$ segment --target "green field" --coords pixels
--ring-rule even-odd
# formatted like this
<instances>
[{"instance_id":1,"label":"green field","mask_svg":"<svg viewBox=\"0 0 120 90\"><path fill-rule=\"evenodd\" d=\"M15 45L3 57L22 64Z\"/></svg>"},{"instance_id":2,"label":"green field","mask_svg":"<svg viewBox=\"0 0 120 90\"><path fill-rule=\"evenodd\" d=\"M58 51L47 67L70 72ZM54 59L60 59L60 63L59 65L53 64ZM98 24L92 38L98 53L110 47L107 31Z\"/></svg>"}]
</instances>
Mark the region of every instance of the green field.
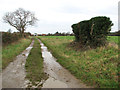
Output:
<instances>
[{"instance_id":1,"label":"green field","mask_svg":"<svg viewBox=\"0 0 120 90\"><path fill-rule=\"evenodd\" d=\"M41 50L40 44L36 38L34 39L35 41L33 47L26 61L25 67L26 69L27 74L26 77L27 78L31 81L33 85L34 85L38 84L35 82L39 82L44 79L47 79L47 75L44 73L43 68L43 60Z\"/></svg>"},{"instance_id":2,"label":"green field","mask_svg":"<svg viewBox=\"0 0 120 90\"><path fill-rule=\"evenodd\" d=\"M114 88L118 87L118 75L117 77L118 72L117 68L118 60L118 48L113 47L108 45L107 47L100 47L98 48L85 51L75 50L69 45L74 39L74 37L72 36L41 36L39 37L52 53L54 57L56 57L58 62L67 69L79 79L83 81L83 82L87 84L95 87L106 88ZM110 37L109 36L108 41L118 43L117 38L119 37Z\"/></svg>"},{"instance_id":3,"label":"green field","mask_svg":"<svg viewBox=\"0 0 120 90\"><path fill-rule=\"evenodd\" d=\"M108 36L107 40L108 38L108 41L112 42L116 42L114 43L119 44L119 39L120 37L118 36Z\"/></svg>"},{"instance_id":4,"label":"green field","mask_svg":"<svg viewBox=\"0 0 120 90\"><path fill-rule=\"evenodd\" d=\"M120 37L118 36L108 36L107 39L108 41L113 42L117 44L119 44L119 39ZM75 37L73 36L58 36L57 38L61 39L74 40L75 40ZM48 36L51 38L56 38L56 36Z\"/></svg>"},{"instance_id":5,"label":"green field","mask_svg":"<svg viewBox=\"0 0 120 90\"><path fill-rule=\"evenodd\" d=\"M3 69L8 66L9 63L13 61L16 56L20 54L24 49L25 51L26 46L27 48L31 42L31 39L27 38L28 39L21 39L18 41L8 45L4 47L3 45L2 52L2 69Z\"/></svg>"}]
</instances>

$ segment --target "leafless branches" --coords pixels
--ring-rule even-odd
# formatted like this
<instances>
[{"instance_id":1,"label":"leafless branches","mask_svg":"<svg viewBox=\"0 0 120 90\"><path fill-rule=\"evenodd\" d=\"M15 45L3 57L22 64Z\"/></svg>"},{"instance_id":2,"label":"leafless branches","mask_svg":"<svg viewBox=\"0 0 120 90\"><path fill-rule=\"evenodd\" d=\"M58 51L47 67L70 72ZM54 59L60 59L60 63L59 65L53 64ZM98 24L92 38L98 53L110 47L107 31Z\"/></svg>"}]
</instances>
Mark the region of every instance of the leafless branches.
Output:
<instances>
[{"instance_id":1,"label":"leafless branches","mask_svg":"<svg viewBox=\"0 0 120 90\"><path fill-rule=\"evenodd\" d=\"M33 26L37 20L37 19L34 14L35 13L33 13L29 11L25 11L24 9L20 8L14 12L9 12L5 14L3 18L4 22L9 24L17 29L21 34L22 35L26 29L28 25L29 27L29 25Z\"/></svg>"}]
</instances>

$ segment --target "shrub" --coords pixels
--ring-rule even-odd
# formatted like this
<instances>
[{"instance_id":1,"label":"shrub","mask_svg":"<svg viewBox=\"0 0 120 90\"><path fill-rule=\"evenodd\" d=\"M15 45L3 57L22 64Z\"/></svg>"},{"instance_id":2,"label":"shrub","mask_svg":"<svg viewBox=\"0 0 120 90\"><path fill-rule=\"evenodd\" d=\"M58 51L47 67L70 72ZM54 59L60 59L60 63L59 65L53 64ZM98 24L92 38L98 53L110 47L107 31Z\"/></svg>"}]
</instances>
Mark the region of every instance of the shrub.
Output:
<instances>
[{"instance_id":1,"label":"shrub","mask_svg":"<svg viewBox=\"0 0 120 90\"><path fill-rule=\"evenodd\" d=\"M72 25L74 36L75 34L75 40L78 41L79 41L79 31L78 24L74 24Z\"/></svg>"},{"instance_id":2,"label":"shrub","mask_svg":"<svg viewBox=\"0 0 120 90\"><path fill-rule=\"evenodd\" d=\"M83 45L88 45L92 47L98 46L105 45L107 39L106 36L110 33L111 29L111 27L113 24L111 20L110 19L110 18L103 16L100 16L92 18L89 20L82 21L76 24L73 24L72 26L73 32L75 35L76 41L81 43Z\"/></svg>"},{"instance_id":3,"label":"shrub","mask_svg":"<svg viewBox=\"0 0 120 90\"><path fill-rule=\"evenodd\" d=\"M2 41L3 45L11 43L18 40L20 37L21 36L17 33L12 33L6 32L2 32Z\"/></svg>"},{"instance_id":4,"label":"shrub","mask_svg":"<svg viewBox=\"0 0 120 90\"><path fill-rule=\"evenodd\" d=\"M5 45L6 45L19 40L19 39L23 37L20 36L20 33L16 32L12 33L8 32L2 32L2 44ZM29 33L24 33L24 36L25 38L29 36L31 34Z\"/></svg>"}]
</instances>

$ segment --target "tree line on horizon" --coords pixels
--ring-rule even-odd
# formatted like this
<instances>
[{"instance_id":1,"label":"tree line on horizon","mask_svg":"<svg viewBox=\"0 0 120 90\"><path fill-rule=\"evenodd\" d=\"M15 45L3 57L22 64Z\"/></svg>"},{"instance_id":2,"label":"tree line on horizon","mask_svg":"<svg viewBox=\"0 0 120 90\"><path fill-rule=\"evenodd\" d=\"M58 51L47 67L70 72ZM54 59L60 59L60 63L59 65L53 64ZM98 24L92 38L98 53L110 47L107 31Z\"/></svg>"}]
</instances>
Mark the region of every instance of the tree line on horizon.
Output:
<instances>
[{"instance_id":1,"label":"tree line on horizon","mask_svg":"<svg viewBox=\"0 0 120 90\"><path fill-rule=\"evenodd\" d=\"M74 36L74 33L67 32L63 32L63 33L56 31L58 32L45 34L40 34L34 33L36 34L31 34L33 37L33 35L40 36Z\"/></svg>"}]
</instances>

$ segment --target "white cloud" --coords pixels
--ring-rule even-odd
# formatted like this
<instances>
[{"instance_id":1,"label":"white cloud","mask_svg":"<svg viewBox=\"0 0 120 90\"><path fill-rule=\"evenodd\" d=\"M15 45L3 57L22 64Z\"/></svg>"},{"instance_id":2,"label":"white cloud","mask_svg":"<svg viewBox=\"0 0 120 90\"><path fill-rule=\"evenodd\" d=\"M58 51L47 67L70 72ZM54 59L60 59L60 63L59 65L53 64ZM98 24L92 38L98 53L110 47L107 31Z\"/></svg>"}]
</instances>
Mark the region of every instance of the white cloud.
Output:
<instances>
[{"instance_id":1,"label":"white cloud","mask_svg":"<svg viewBox=\"0 0 120 90\"><path fill-rule=\"evenodd\" d=\"M34 33L34 32L41 33L50 33L48 32L54 33L55 31L66 32L68 31L69 33L71 30L71 25L80 21L89 19L96 16L106 16L110 17L114 24L112 31L113 31L117 30L118 26L118 1L120 0L0 0L0 21L1 27L0 25L0 30L7 30L10 28L11 28L16 31L16 30L11 27L7 24L4 24L1 20L3 19L1 19L5 12L10 12L14 11L20 7L26 9L24 10L29 10L35 13L36 16L39 20L38 24L34 27L30 27L26 30Z\"/></svg>"}]
</instances>

